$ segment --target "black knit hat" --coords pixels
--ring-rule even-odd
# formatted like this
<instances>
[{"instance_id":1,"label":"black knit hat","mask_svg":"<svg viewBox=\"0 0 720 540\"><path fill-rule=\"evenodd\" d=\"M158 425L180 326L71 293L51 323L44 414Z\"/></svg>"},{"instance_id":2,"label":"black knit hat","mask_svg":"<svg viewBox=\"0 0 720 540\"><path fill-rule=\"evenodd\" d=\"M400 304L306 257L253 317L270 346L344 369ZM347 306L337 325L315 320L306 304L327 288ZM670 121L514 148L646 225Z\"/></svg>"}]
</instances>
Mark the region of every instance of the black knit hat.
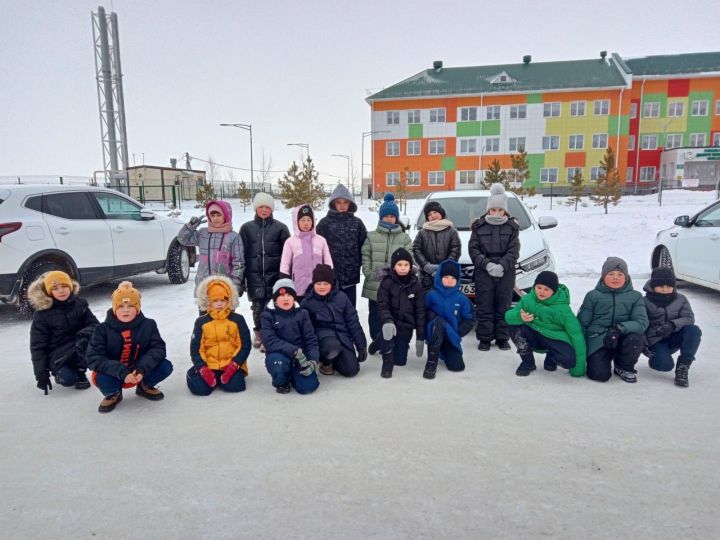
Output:
<instances>
[{"instance_id":1,"label":"black knit hat","mask_svg":"<svg viewBox=\"0 0 720 540\"><path fill-rule=\"evenodd\" d=\"M310 205L305 205L300 208L298 212L297 217L298 222L303 217L310 217L314 226L314 214L312 209Z\"/></svg>"},{"instance_id":2,"label":"black knit hat","mask_svg":"<svg viewBox=\"0 0 720 540\"><path fill-rule=\"evenodd\" d=\"M446 262L441 266L440 272L441 278L447 276L451 276L458 280L460 279L460 274L459 270L458 265L452 262Z\"/></svg>"},{"instance_id":3,"label":"black knit hat","mask_svg":"<svg viewBox=\"0 0 720 540\"><path fill-rule=\"evenodd\" d=\"M666 285L675 288L676 286L676 279L673 270L669 268L659 267L652 270L650 282L650 286L654 289L656 287Z\"/></svg>"},{"instance_id":4,"label":"black knit hat","mask_svg":"<svg viewBox=\"0 0 720 540\"><path fill-rule=\"evenodd\" d=\"M312 280L313 284L319 282L325 282L333 284L335 280L335 273L332 267L326 264L317 264L312 273Z\"/></svg>"},{"instance_id":5,"label":"black knit hat","mask_svg":"<svg viewBox=\"0 0 720 540\"><path fill-rule=\"evenodd\" d=\"M539 273L534 282L534 286L540 284L550 288L553 292L557 292L559 284L559 280L558 276L554 272L545 270Z\"/></svg>"},{"instance_id":6,"label":"black knit hat","mask_svg":"<svg viewBox=\"0 0 720 540\"><path fill-rule=\"evenodd\" d=\"M434 211L439 213L443 219L446 217L446 213L444 209L438 201L429 201L423 209L423 212L426 220L428 220L428 216L430 212Z\"/></svg>"},{"instance_id":7,"label":"black knit hat","mask_svg":"<svg viewBox=\"0 0 720 540\"><path fill-rule=\"evenodd\" d=\"M394 268L398 261L404 260L409 262L412 268L413 260L411 255L405 248L399 248L393 252L391 256L391 268Z\"/></svg>"}]
</instances>

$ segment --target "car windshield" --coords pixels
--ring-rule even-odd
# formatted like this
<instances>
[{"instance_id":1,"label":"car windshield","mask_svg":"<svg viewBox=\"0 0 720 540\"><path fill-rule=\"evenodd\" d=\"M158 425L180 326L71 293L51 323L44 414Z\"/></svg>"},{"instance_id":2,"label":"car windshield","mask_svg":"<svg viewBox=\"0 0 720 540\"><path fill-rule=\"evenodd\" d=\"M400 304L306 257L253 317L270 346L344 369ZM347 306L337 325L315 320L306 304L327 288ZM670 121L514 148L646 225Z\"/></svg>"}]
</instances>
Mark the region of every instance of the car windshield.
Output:
<instances>
[{"instance_id":1,"label":"car windshield","mask_svg":"<svg viewBox=\"0 0 720 540\"><path fill-rule=\"evenodd\" d=\"M456 229L460 231L465 230L470 230L471 223L486 212L487 197L482 196L480 197L461 197L453 198L431 199L439 202L445 210L447 219L453 222ZM508 197L508 211L519 223L520 230L524 230L530 227L531 223L528 215L521 202L517 199ZM421 213L418 220L417 226L419 230L425 222L424 214Z\"/></svg>"}]
</instances>

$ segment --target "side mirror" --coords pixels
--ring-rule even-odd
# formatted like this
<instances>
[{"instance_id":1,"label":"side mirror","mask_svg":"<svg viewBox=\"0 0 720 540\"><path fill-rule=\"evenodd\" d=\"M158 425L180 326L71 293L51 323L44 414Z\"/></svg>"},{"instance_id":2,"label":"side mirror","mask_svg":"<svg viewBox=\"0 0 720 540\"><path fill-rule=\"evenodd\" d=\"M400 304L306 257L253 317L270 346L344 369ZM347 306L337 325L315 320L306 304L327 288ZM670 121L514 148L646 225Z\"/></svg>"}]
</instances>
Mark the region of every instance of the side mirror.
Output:
<instances>
[{"instance_id":1,"label":"side mirror","mask_svg":"<svg viewBox=\"0 0 720 540\"><path fill-rule=\"evenodd\" d=\"M674 224L683 227L688 227L689 225L689 216L685 215L677 217L674 221Z\"/></svg>"},{"instance_id":2,"label":"side mirror","mask_svg":"<svg viewBox=\"0 0 720 540\"><path fill-rule=\"evenodd\" d=\"M539 229L547 229L555 227L559 224L556 218L551 216L540 216L537 221Z\"/></svg>"},{"instance_id":3,"label":"side mirror","mask_svg":"<svg viewBox=\"0 0 720 540\"><path fill-rule=\"evenodd\" d=\"M399 222L405 231L409 230L410 226L409 218L406 216L401 216L399 220Z\"/></svg>"},{"instance_id":4,"label":"side mirror","mask_svg":"<svg viewBox=\"0 0 720 540\"><path fill-rule=\"evenodd\" d=\"M140 220L146 221L149 220L153 220L155 219L155 215L153 211L148 209L144 208L140 210Z\"/></svg>"}]
</instances>

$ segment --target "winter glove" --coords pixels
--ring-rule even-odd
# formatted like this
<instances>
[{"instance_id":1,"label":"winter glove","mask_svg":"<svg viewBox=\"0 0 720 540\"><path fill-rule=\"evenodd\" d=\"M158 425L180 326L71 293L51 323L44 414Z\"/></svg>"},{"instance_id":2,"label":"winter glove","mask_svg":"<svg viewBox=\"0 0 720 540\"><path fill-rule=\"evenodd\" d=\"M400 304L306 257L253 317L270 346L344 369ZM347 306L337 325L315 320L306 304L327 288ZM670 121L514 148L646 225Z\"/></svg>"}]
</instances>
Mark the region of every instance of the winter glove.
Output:
<instances>
[{"instance_id":1,"label":"winter glove","mask_svg":"<svg viewBox=\"0 0 720 540\"><path fill-rule=\"evenodd\" d=\"M357 353L358 362L362 363L363 362L367 359L367 349L358 349L358 355Z\"/></svg>"},{"instance_id":2,"label":"winter glove","mask_svg":"<svg viewBox=\"0 0 720 540\"><path fill-rule=\"evenodd\" d=\"M390 269L390 266L386 264L387 265L382 265L376 268L375 267L374 273L375 279L378 281L382 281L382 280L388 273Z\"/></svg>"},{"instance_id":3,"label":"winter glove","mask_svg":"<svg viewBox=\"0 0 720 540\"><path fill-rule=\"evenodd\" d=\"M195 229L202 223L206 221L205 217L195 216L189 220L188 225L191 229Z\"/></svg>"},{"instance_id":4,"label":"winter glove","mask_svg":"<svg viewBox=\"0 0 720 540\"><path fill-rule=\"evenodd\" d=\"M504 275L504 270L502 265L495 263L489 262L486 266L486 270L491 277L495 277L500 278Z\"/></svg>"},{"instance_id":5,"label":"winter glove","mask_svg":"<svg viewBox=\"0 0 720 540\"><path fill-rule=\"evenodd\" d=\"M391 322L388 322L382 325L382 331L383 339L387 341L391 340L396 334L396 328L395 324Z\"/></svg>"},{"instance_id":6,"label":"winter glove","mask_svg":"<svg viewBox=\"0 0 720 540\"><path fill-rule=\"evenodd\" d=\"M618 327L613 327L608 330L604 338L603 343L604 347L610 350L615 350L619 343L620 338L622 334Z\"/></svg>"},{"instance_id":7,"label":"winter glove","mask_svg":"<svg viewBox=\"0 0 720 540\"><path fill-rule=\"evenodd\" d=\"M657 330L657 335L664 339L669 337L675 330L675 325L671 322L667 322L660 326Z\"/></svg>"},{"instance_id":8,"label":"winter glove","mask_svg":"<svg viewBox=\"0 0 720 540\"><path fill-rule=\"evenodd\" d=\"M317 366L317 362L310 360L308 360L304 353L298 348L295 355L295 359L300 375L305 376L309 376L316 371Z\"/></svg>"},{"instance_id":9,"label":"winter glove","mask_svg":"<svg viewBox=\"0 0 720 540\"><path fill-rule=\"evenodd\" d=\"M423 356L424 352L424 347L425 343L424 340L416 338L416 344L415 342L416 350L416 355L419 359Z\"/></svg>"},{"instance_id":10,"label":"winter glove","mask_svg":"<svg viewBox=\"0 0 720 540\"><path fill-rule=\"evenodd\" d=\"M426 263L423 268L424 271L428 274L432 275L436 272L439 267L439 265L430 263Z\"/></svg>"},{"instance_id":11,"label":"winter glove","mask_svg":"<svg viewBox=\"0 0 720 540\"><path fill-rule=\"evenodd\" d=\"M52 390L52 385L51 385L49 373L46 372L41 375L37 377L37 388L43 391L45 395L48 395L48 390Z\"/></svg>"},{"instance_id":12,"label":"winter glove","mask_svg":"<svg viewBox=\"0 0 720 540\"><path fill-rule=\"evenodd\" d=\"M222 384L228 384L239 368L238 364L232 361L228 365L223 368L220 380Z\"/></svg>"},{"instance_id":13,"label":"winter glove","mask_svg":"<svg viewBox=\"0 0 720 540\"><path fill-rule=\"evenodd\" d=\"M198 371L199 374L207 385L213 389L217 384L216 376L213 371L206 366L202 366Z\"/></svg>"}]
</instances>

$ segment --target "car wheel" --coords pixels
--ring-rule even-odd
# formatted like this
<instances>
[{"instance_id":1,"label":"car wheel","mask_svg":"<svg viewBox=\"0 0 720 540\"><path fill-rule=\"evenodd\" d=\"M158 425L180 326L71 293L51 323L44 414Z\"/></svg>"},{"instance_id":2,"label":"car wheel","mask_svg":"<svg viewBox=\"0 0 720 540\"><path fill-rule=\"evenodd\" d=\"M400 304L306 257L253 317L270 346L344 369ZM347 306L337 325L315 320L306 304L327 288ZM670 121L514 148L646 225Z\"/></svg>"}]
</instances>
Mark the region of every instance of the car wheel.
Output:
<instances>
[{"instance_id":1,"label":"car wheel","mask_svg":"<svg viewBox=\"0 0 720 540\"><path fill-rule=\"evenodd\" d=\"M673 265L672 258L669 251L667 247L663 246L660 251L658 261L658 266L660 267L667 268L673 270Z\"/></svg>"},{"instance_id":2,"label":"car wheel","mask_svg":"<svg viewBox=\"0 0 720 540\"><path fill-rule=\"evenodd\" d=\"M188 281L190 270L190 264L187 248L176 242L171 249L168 258L168 276L171 283L176 284L181 284Z\"/></svg>"},{"instance_id":3,"label":"car wheel","mask_svg":"<svg viewBox=\"0 0 720 540\"><path fill-rule=\"evenodd\" d=\"M32 318L35 310L30 303L27 295L28 289L33 282L42 275L47 272L57 270L67 272L67 269L54 262L40 261L36 261L30 265L23 275L22 282L19 293L18 307L18 311L21 317L29 319Z\"/></svg>"}]
</instances>

